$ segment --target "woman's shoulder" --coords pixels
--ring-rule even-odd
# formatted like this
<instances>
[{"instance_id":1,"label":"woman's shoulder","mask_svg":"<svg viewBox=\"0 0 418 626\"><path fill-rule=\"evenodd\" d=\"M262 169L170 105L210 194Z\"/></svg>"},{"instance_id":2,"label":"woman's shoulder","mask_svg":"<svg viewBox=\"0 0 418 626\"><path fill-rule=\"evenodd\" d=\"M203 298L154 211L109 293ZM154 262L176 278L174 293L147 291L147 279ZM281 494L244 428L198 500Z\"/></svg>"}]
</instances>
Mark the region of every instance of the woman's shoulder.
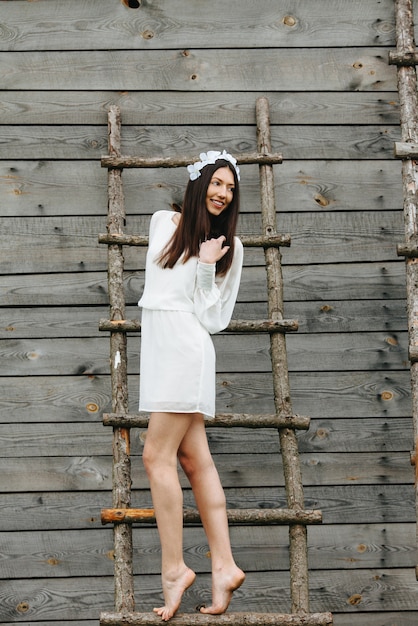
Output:
<instances>
[{"instance_id":1,"label":"woman's shoulder","mask_svg":"<svg viewBox=\"0 0 418 626\"><path fill-rule=\"evenodd\" d=\"M235 250L240 252L242 255L243 249L243 244L241 240L238 236L234 236L234 240Z\"/></svg>"},{"instance_id":2,"label":"woman's shoulder","mask_svg":"<svg viewBox=\"0 0 418 626\"><path fill-rule=\"evenodd\" d=\"M174 214L174 211L170 210L159 210L155 212L154 212L151 218L151 222L155 222L165 220L171 219Z\"/></svg>"}]
</instances>

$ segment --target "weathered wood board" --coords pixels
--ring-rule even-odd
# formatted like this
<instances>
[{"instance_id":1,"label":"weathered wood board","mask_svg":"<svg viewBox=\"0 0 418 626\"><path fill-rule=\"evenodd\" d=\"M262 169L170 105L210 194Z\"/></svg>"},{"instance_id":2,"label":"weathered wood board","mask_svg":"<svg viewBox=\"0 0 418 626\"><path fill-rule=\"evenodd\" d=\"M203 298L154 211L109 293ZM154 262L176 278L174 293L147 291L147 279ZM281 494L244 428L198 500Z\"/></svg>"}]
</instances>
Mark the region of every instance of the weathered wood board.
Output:
<instances>
[{"instance_id":1,"label":"weathered wood board","mask_svg":"<svg viewBox=\"0 0 418 626\"><path fill-rule=\"evenodd\" d=\"M69 491L110 490L112 478L112 460L109 456L19 457L12 459L0 459L0 469L2 477L2 491L7 493L38 490L40 485L46 485L50 491ZM304 483L308 485L387 484L413 484L413 478L410 471L410 460L405 452L385 453L302 453L300 459ZM259 486L284 487L283 469L280 454L254 454L220 456L213 454L224 487L243 486L250 488ZM132 479L134 488L146 489L149 484L140 459L132 463ZM183 475L181 481L183 487L187 487L187 481Z\"/></svg>"},{"instance_id":2,"label":"weathered wood board","mask_svg":"<svg viewBox=\"0 0 418 626\"><path fill-rule=\"evenodd\" d=\"M287 318L298 320L298 333L363 332L372 328L376 331L407 331L404 300L388 298L384 300L362 301L341 300L313 301L294 301L286 302L285 314ZM3 324L0 328L0 338L5 339L28 339L80 337L98 337L104 334L99 329L98 320L108 318L108 307L104 306L85 306L59 307L54 310L53 319L49 315L50 311L48 307L14 308L6 308L2 310ZM234 311L234 319L265 319L267 315L265 302L237 302ZM127 319L139 319L140 311L137 306L127 306Z\"/></svg>"},{"instance_id":3,"label":"weathered wood board","mask_svg":"<svg viewBox=\"0 0 418 626\"><path fill-rule=\"evenodd\" d=\"M328 452L334 453L403 452L409 449L412 439L412 426L407 418L361 418L337 418L332 419L312 418L309 430L298 432L299 448L301 453ZM108 439L109 433L106 428L98 429L102 416L101 410L94 413L90 410L90 421L56 424L53 433L48 423L0 424L0 444L4 458L17 458L29 456L62 456L66 454L75 456L94 455L107 455L109 451ZM208 431L209 444L214 454L228 454L251 453L276 454L279 446L278 432L262 428L252 429L250 438L247 430L238 428L224 429L211 427ZM141 454L143 443L143 429L131 429L131 451L133 455Z\"/></svg>"},{"instance_id":4,"label":"weathered wood board","mask_svg":"<svg viewBox=\"0 0 418 626\"><path fill-rule=\"evenodd\" d=\"M305 507L313 509L321 508L325 525L360 524L414 523L414 491L412 485L393 484L369 485L346 484L327 486L322 485L305 487ZM7 531L71 530L101 528L100 510L111 505L111 492L104 490L90 490L87 494L81 491L61 492L38 491L7 494L2 495L2 516L0 520L0 530ZM283 487L261 487L253 488L238 487L225 489L228 506L236 508L243 503L245 507L256 508L270 508L287 506ZM152 508L151 496L148 490L133 490L132 505L137 507ZM186 507L195 507L194 500L190 490L185 489L184 494Z\"/></svg>"},{"instance_id":5,"label":"weathered wood board","mask_svg":"<svg viewBox=\"0 0 418 626\"><path fill-rule=\"evenodd\" d=\"M207 91L203 100L201 93L153 91L149 92L140 90L130 91L39 91L35 89L30 91L10 89L2 93L0 108L4 124L57 124L62 125L97 124L106 125L108 108L113 105L119 106L123 113L124 125L138 124L138 117L143 124L184 124L184 120L193 125L215 124L255 124L254 102L260 95L269 98L271 124L321 124L362 125L383 123L399 125L399 106L397 92L380 92L377 101L374 92L330 92L256 91L227 92Z\"/></svg>"},{"instance_id":6,"label":"weathered wood board","mask_svg":"<svg viewBox=\"0 0 418 626\"><path fill-rule=\"evenodd\" d=\"M325 160L286 161L275 168L275 191L280 223L282 214L311 212L328 214L341 211L370 211L383 212L401 209L401 174L400 163L387 160L362 160L351 161ZM3 199L2 218L33 217L100 216L100 229L104 228L107 202L106 183L107 171L97 166L97 162L67 161L65 168L60 161L0 161L0 187ZM122 175L128 219L127 227L131 228L131 215L149 215L158 210L169 208L174 199L181 200L182 190L187 177L186 172L181 168L163 172L155 169L125 170ZM257 166L245 166L245 177L242 181L242 214L253 213L260 204L259 178ZM136 148L137 154L141 154L141 148Z\"/></svg>"},{"instance_id":7,"label":"weathered wood board","mask_svg":"<svg viewBox=\"0 0 418 626\"><path fill-rule=\"evenodd\" d=\"M364 47L326 48L326 63L323 50L315 48L284 49L274 48L253 49L249 58L238 49L229 49L227 55L223 50L187 47L187 49L137 51L127 54L124 50L82 51L62 51L58 54L46 51L13 52L12 58L9 52L0 52L0 78L3 89L80 90L110 90L179 91L242 91L244 85L251 91L261 91L267 84L270 91L396 91L396 68L387 64L388 47Z\"/></svg>"},{"instance_id":8,"label":"weathered wood board","mask_svg":"<svg viewBox=\"0 0 418 626\"><path fill-rule=\"evenodd\" d=\"M88 585L85 578L45 578L32 580L6 581L0 591L0 619L14 621L40 620L53 613L57 621L62 617L66 619L93 619L104 610L113 610L113 576L100 576L89 580ZM338 612L368 615L368 612L390 610L395 598L398 605L402 604L402 610L412 611L416 608L418 588L409 568L388 569L376 568L374 569L313 571L309 577L313 611L329 610ZM254 573L249 574L244 587L234 596L230 607L231 611L256 611L261 594L265 612L289 612L288 577L287 572L277 572L273 578L271 573ZM150 611L161 599L160 577L155 575L136 576L135 584L137 592L138 604L144 611ZM210 600L210 574L201 574L195 584L185 595L181 612L194 612L196 606Z\"/></svg>"},{"instance_id":9,"label":"weathered wood board","mask_svg":"<svg viewBox=\"0 0 418 626\"><path fill-rule=\"evenodd\" d=\"M292 244L289 249L283 248L283 265L305 265L319 263L348 262L354 259L358 262L396 260L396 241L401 241L403 236L403 224L402 215L399 211L371 212L360 211L325 213L317 211L313 213L290 213L280 216L280 228L282 232L291 234ZM55 218L8 218L0 221L0 227L4 236L3 253L0 264L2 274L107 271L107 251L105 246L98 243L98 233L105 231L102 220L97 217L74 216ZM124 253L126 270L143 269L145 262L145 248L132 247ZM241 234L257 233L261 231L260 217L256 214L241 215L239 230ZM129 234L147 234L149 218L130 218L128 229ZM265 261L261 251L245 251L245 264L261 264ZM22 255L22 249L31 249L31 255Z\"/></svg>"},{"instance_id":10,"label":"weathered wood board","mask_svg":"<svg viewBox=\"0 0 418 626\"><path fill-rule=\"evenodd\" d=\"M10 557L3 563L8 569L10 578L41 578L47 575L52 578L87 576L95 576L98 570L103 575L109 576L113 575L113 542L111 527L98 530L41 531L34 537L32 530L16 534L0 533L0 545L7 544ZM325 561L327 569L358 569L415 566L416 550L413 524L396 524L354 524L313 526L310 530L309 545L309 561L312 569L325 569ZM288 529L284 526L254 527L232 526L231 535L237 560L246 571L287 570L289 557L288 542ZM159 564L156 557L159 551L158 531L153 527L134 528L134 570L136 574L159 574ZM197 572L208 572L207 542L201 528L187 527L184 534L185 548L190 566Z\"/></svg>"},{"instance_id":11,"label":"weathered wood board","mask_svg":"<svg viewBox=\"0 0 418 626\"><path fill-rule=\"evenodd\" d=\"M320 125L272 126L272 150L284 154L287 160L302 159L376 160L392 159L394 142L401 140L398 126L383 123L379 125L361 126L361 133L356 126ZM124 154L146 154L150 157L173 156L180 152L193 156L207 149L208 145L238 153L245 151L254 152L256 148L256 138L253 126L159 126L127 126L123 132L122 148ZM83 125L65 126L16 126L2 128L2 147L0 144L0 158L22 160L23 158L41 160L59 159L64 160L98 160L107 153L107 131L105 126L87 126Z\"/></svg>"},{"instance_id":12,"label":"weathered wood board","mask_svg":"<svg viewBox=\"0 0 418 626\"><path fill-rule=\"evenodd\" d=\"M39 0L35 11L25 5L25 1L5 3L2 13L6 26L0 39L0 50L28 50L119 49L123 40L124 49L177 48L182 39L187 41L189 46L226 48L285 47L315 47L348 45L357 46L393 44L395 27L394 13L391 0L370 0L366 5L360 0L338 0L317 0L313 3L288 0L281 1L279 6L274 0L259 0L257 5L248 0L240 0L239 12L235 5L218 0L200 4L198 15L191 11L187 0L163 0L156 6L152 3L142 4L138 2L135 11L128 11L124 5L107 0L72 0L71 5L65 2L55 7L51 14L49 0ZM213 31L218 34L215 43L212 35ZM329 19L338 14L338 20Z\"/></svg>"},{"instance_id":13,"label":"weathered wood board","mask_svg":"<svg viewBox=\"0 0 418 626\"><path fill-rule=\"evenodd\" d=\"M288 337L287 344L288 348L289 368L290 372L333 371L338 367L340 371L363 371L372 370L390 372L394 370L405 370L407 366L407 332L389 333L381 332L377 333L328 333L320 336L297 334ZM46 376L52 369L56 375L98 375L109 374L109 342L107 337L90 338L87 352L84 338L41 339L35 340L3 340L0 346L0 376ZM240 371L246 373L271 372L271 362L269 354L270 344L268 335L259 333L253 335L226 333L227 334L214 336L213 341L217 354L217 370L219 374L227 375L236 371L236 362L240 362ZM140 339L129 341L128 354L128 374L139 374L139 353Z\"/></svg>"},{"instance_id":14,"label":"weathered wood board","mask_svg":"<svg viewBox=\"0 0 418 626\"><path fill-rule=\"evenodd\" d=\"M382 372L369 371L345 372L337 371L291 373L290 379L295 412L314 417L333 418L354 416L358 418L371 417L404 417L410 415L410 386L409 373L406 369L402 371ZM90 420L100 411L111 412L110 377L87 371L76 375L59 376L53 375L45 376L5 377L1 379L0 418L4 424L13 421L33 423L39 422L54 423ZM217 374L217 412L269 413L273 411L273 405L271 373L250 373L245 374L237 373ZM138 375L129 378L130 411L135 412L138 406Z\"/></svg>"}]
</instances>

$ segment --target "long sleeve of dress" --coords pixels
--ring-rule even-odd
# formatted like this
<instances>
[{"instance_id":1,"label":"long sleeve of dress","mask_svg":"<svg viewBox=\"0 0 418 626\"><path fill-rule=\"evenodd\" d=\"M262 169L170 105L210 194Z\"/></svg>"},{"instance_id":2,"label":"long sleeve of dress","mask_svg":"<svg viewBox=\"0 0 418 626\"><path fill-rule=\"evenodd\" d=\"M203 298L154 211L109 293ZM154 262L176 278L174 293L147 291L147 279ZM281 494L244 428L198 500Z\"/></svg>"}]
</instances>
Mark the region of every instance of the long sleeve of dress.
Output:
<instances>
[{"instance_id":1,"label":"long sleeve of dress","mask_svg":"<svg viewBox=\"0 0 418 626\"><path fill-rule=\"evenodd\" d=\"M227 327L231 319L233 312L239 288L243 261L243 245L239 239L235 237L235 246L233 262L230 268L225 276L215 276L215 264L208 264L197 262L196 281L194 293L194 312L197 317L203 326L212 334L222 331Z\"/></svg>"}]
</instances>

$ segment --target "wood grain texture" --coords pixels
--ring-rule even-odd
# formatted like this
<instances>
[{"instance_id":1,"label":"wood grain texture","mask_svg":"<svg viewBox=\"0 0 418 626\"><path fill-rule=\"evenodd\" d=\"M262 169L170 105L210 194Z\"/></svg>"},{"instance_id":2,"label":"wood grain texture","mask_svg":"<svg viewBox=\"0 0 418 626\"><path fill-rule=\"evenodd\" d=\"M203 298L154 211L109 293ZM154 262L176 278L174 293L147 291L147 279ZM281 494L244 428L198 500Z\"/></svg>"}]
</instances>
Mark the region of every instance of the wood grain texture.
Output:
<instances>
[{"instance_id":1,"label":"wood grain texture","mask_svg":"<svg viewBox=\"0 0 418 626\"><path fill-rule=\"evenodd\" d=\"M387 160L357 160L349 161L299 160L287 161L275 168L275 192L279 220L282 213L356 211L382 211L400 209L401 183L400 162ZM104 226L107 201L106 186L106 173L97 162L68 161L65 165L57 161L0 161L0 193L3 217L28 217L89 216L99 215ZM124 171L123 178L128 225L132 215L149 215L158 210L169 208L173 202L181 203L187 177L184 168L162 171L155 170ZM245 166L245 174L241 181L241 213L253 213L258 210L260 203L259 179L257 166Z\"/></svg>"},{"instance_id":2,"label":"wood grain texture","mask_svg":"<svg viewBox=\"0 0 418 626\"><path fill-rule=\"evenodd\" d=\"M174 91L242 91L246 88L251 91L262 91L267 84L271 91L309 90L316 91L396 91L396 68L387 64L388 47L369 47L359 48L347 47L343 48L279 49L253 49L244 56L239 49L230 49L226 55L222 50L189 48L181 50L138 50L128 55L122 50L106 51L62 51L58 54L51 52L14 52L12 64L9 52L0 52L0 80L4 89L70 90L117 90Z\"/></svg>"},{"instance_id":3,"label":"wood grain texture","mask_svg":"<svg viewBox=\"0 0 418 626\"><path fill-rule=\"evenodd\" d=\"M62 579L41 579L4 582L0 594L1 607L0 618L4 620L22 619L18 609L25 600L26 606L25 619L45 620L52 615L54 619L66 618L81 619L92 619L103 610L112 610L113 590L111 576L91 578L86 586L86 578ZM323 610L326 604L329 610L348 614L366 611L366 615L375 611L390 610L391 598L395 595L400 610L415 610L417 587L408 568L393 570L377 568L361 570L319 571L312 572L311 578L312 610ZM252 573L247 579L244 587L234 595L230 610L263 610L267 612L288 612L288 578L286 572L279 572L273 578L270 572L262 573ZM138 603L142 610L151 611L153 606L161 601L159 576L147 576L135 581L138 592ZM181 611L194 613L196 605L209 600L210 588L210 575L202 575L192 588L185 595Z\"/></svg>"},{"instance_id":4,"label":"wood grain texture","mask_svg":"<svg viewBox=\"0 0 418 626\"><path fill-rule=\"evenodd\" d=\"M177 48L187 42L187 46L229 48L256 47L341 46L394 45L395 29L393 10L390 0L368 2L366 6L359 0L352 0L348 3L340 0L337 8L334 0L316 0L314 4L304 1L295 3L290 0L281 1L279 6L272 0L260 0L257 6L247 0L241 0L238 12L235 6L216 0L209 6L204 3L195 8L183 0L164 0L157 3L142 4L139 10L129 10L126 5L108 0L72 0L71 8L65 3L58 5L51 15L49 0L37 0L36 6L15 1L5 4L2 13L3 26L0 41L2 50L29 50L116 49L122 46L128 50ZM335 11L339 18L335 24L329 18ZM216 39L211 35L217 33Z\"/></svg>"},{"instance_id":5,"label":"wood grain texture","mask_svg":"<svg viewBox=\"0 0 418 626\"><path fill-rule=\"evenodd\" d=\"M279 227L283 234L291 234L291 247L283 250L283 265L346 262L353 260L374 262L397 259L396 244L403 236L403 221L401 211L369 212L358 211L346 213L290 213L279 216ZM98 234L106 229L98 217L72 217L46 218L0 218L0 227L4 237L3 252L0 262L1 274L107 271L107 246L98 242ZM124 253L126 270L143 269L146 250L125 246ZM259 215L243 214L240 219L238 235L244 235L256 232L260 233L261 227ZM129 234L148 234L149 217L129 219ZM248 257L258 257L262 263L262 251L245 250L245 257L248 264ZM22 250L30 250L31 255L22 255Z\"/></svg>"},{"instance_id":6,"label":"wood grain texture","mask_svg":"<svg viewBox=\"0 0 418 626\"><path fill-rule=\"evenodd\" d=\"M112 462L110 455L105 456L43 457L21 457L13 459L0 459L0 467L5 493L38 491L40 484L50 491L76 491L107 490L111 489ZM411 469L409 453L353 453L349 454L333 453L305 453L300 456L304 485L351 485L413 484L414 476ZM230 488L238 485L245 488L262 486L283 487L284 481L281 457L277 454L265 454L229 455L213 456L224 488ZM146 489L149 484L140 460L132 466L132 480L135 488ZM182 486L186 487L188 481L180 474Z\"/></svg>"},{"instance_id":7,"label":"wood grain texture","mask_svg":"<svg viewBox=\"0 0 418 626\"><path fill-rule=\"evenodd\" d=\"M0 531L27 531L103 529L100 518L101 509L111 505L111 492L102 490L59 492L38 491L2 494L2 515L0 519ZM305 507L314 509L320 506L323 513L323 527L333 524L363 524L414 523L415 519L413 489L411 485L359 485L348 484L344 485L333 485L305 486ZM286 507L285 493L282 487L230 487L225 490L228 507L233 508L275 508ZM132 506L152 508L151 496L148 490L134 489ZM194 507L194 499L189 489L184 491L184 502L186 507Z\"/></svg>"},{"instance_id":8,"label":"wood grain texture","mask_svg":"<svg viewBox=\"0 0 418 626\"><path fill-rule=\"evenodd\" d=\"M392 91L366 92L315 92L271 91L268 84L262 92L252 92L206 91L203 99L200 92L150 92L138 90L122 91L66 91L8 90L2 92L0 110L4 124L59 124L65 125L98 124L105 125L107 121L107 111L111 105L119 106L122 112L124 125L141 124L182 124L186 120L193 125L216 124L255 124L254 105L259 95L269 98L271 124L339 124L344 125L399 124L399 106L397 93Z\"/></svg>"},{"instance_id":9,"label":"wood grain texture","mask_svg":"<svg viewBox=\"0 0 418 626\"><path fill-rule=\"evenodd\" d=\"M302 453L323 452L340 453L357 452L405 452L409 454L413 440L412 425L408 418L355 418L311 419L310 430L298 433L299 447ZM38 416L39 422L18 424L0 424L0 441L5 459L23 456L62 456L105 455L109 453L109 429L102 427L100 412L90 414L91 421L55 424L54 429L47 423L41 421L42 415ZM206 429L211 452L224 455L254 453L277 454L279 449L278 431L261 428L251 430L240 428L223 429L222 427ZM145 429L131 429L131 455L142 455Z\"/></svg>"},{"instance_id":10,"label":"wood grain texture","mask_svg":"<svg viewBox=\"0 0 418 626\"><path fill-rule=\"evenodd\" d=\"M398 260L381 263L368 263L314 264L303 266L285 266L286 301L318 301L318 297L326 305L328 301L335 300L358 299L387 300L403 298L405 294L405 271L403 262ZM61 274L42 274L20 275L18 281L14 275L0 276L0 287L2 294L2 304L7 307L26 306L56 306L93 305L108 306L107 281L105 272L70 272ZM259 302L265 298L265 273L263 267L245 268L239 291L239 302ZM127 303L132 306L136 306L143 289L144 277L142 272L125 272L125 286ZM4 330L7 337L9 331Z\"/></svg>"},{"instance_id":11,"label":"wood grain texture","mask_svg":"<svg viewBox=\"0 0 418 626\"><path fill-rule=\"evenodd\" d=\"M386 124L359 127L334 125L272 126L272 150L283 154L285 160L298 159L383 160L388 159L393 160L393 143L399 139L399 129L397 125ZM122 153L135 155L146 154L150 157L157 156L175 156L181 151L188 154L198 154L211 145L235 153L256 150L255 132L252 126L191 126L125 126L122 138ZM105 126L28 126L19 126L2 127L2 142L0 146L0 159L73 160L100 160L101 156L107 154L107 132ZM245 181L245 168L242 175Z\"/></svg>"},{"instance_id":12,"label":"wood grain texture","mask_svg":"<svg viewBox=\"0 0 418 626\"><path fill-rule=\"evenodd\" d=\"M354 371L375 370L388 372L408 369L407 347L408 343L407 333L369 333L365 334L361 333L332 333L328 334L288 335L287 342L289 357L289 370L293 372L328 371ZM83 338L24 340L3 340L0 345L0 375L5 376L49 375L101 375L109 373L109 338L104 336L100 338L91 338L87 340ZM269 337L264 334L256 333L251 335L227 333L223 335L212 336L217 356L217 372L227 375L236 371L236 363L239 362L241 372L271 372L271 362L269 354ZM128 375L138 374L140 339L128 341Z\"/></svg>"},{"instance_id":13,"label":"wood grain texture","mask_svg":"<svg viewBox=\"0 0 418 626\"><path fill-rule=\"evenodd\" d=\"M31 530L12 534L0 532L0 542L3 548L0 554L0 570L6 567L10 579L48 577L53 578L103 575L113 575L113 544L111 527L102 529L42 531L35 536ZM387 567L414 567L415 541L413 524L347 524L343 525L323 525L308 527L310 567L315 570L338 569L357 569ZM246 572L272 570L285 571L288 567L288 529L283 526L270 526L264 529L258 527L232 526L230 530L235 559ZM134 528L134 572L141 575L158 574L160 566L160 547L157 529L153 526L149 527ZM199 573L208 572L207 541L200 527L186 527L184 533L184 546L190 568Z\"/></svg>"},{"instance_id":14,"label":"wood grain texture","mask_svg":"<svg viewBox=\"0 0 418 626\"><path fill-rule=\"evenodd\" d=\"M315 418L346 418L352 416L359 418L383 417L387 419L397 417L407 417L411 413L409 375L407 369L399 371L316 372L291 373L290 379L295 412ZM9 376L1 378L0 417L2 423L19 422L31 423L42 422L56 423L99 420L102 412L111 412L110 383L107 376L87 372L76 376L54 376L18 377ZM273 409L271 374L249 373L245 374L233 373L216 376L217 412L253 412L270 413ZM129 383L130 410L134 412L138 406L138 376L130 376Z\"/></svg>"},{"instance_id":15,"label":"wood grain texture","mask_svg":"<svg viewBox=\"0 0 418 626\"><path fill-rule=\"evenodd\" d=\"M405 331L407 327L404 300L349 301L345 300L338 301L330 299L326 301L286 302L286 316L292 319L297 319L299 326L298 334L332 332L360 332L370 330L391 332ZM98 320L108 316L108 307L104 305L95 307L91 306L55 307L52 316L49 307L15 308L3 308L2 312L3 324L0 328L0 339L34 339L81 337L103 337L103 332L99 330ZM267 316L265 302L237 302L234 311L234 319L263 319ZM140 312L136 306L128 306L127 311L127 319L139 319Z\"/></svg>"}]
</instances>

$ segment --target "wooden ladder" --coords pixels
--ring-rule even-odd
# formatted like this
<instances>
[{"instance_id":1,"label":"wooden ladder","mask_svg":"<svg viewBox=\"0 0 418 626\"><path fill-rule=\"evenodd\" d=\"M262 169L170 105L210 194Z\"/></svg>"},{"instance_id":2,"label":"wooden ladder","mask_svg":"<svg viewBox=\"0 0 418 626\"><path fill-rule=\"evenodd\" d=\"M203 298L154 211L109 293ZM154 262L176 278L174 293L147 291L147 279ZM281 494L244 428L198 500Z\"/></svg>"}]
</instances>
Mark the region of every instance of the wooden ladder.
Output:
<instances>
[{"instance_id":1,"label":"wooden ladder","mask_svg":"<svg viewBox=\"0 0 418 626\"><path fill-rule=\"evenodd\" d=\"M279 431L288 509L240 509L228 510L229 523L262 524L289 524L291 609L289 614L265 613L229 613L219 616L197 614L177 614L172 621L180 625L196 624L242 626L250 624L284 626L329 626L334 622L331 613L309 613L309 598L307 546L307 525L321 523L321 511L304 509L304 499L296 430L309 428L309 418L293 414L289 386L285 332L297 330L297 322L283 319L283 283L280 246L290 246L290 236L277 233L274 194L273 164L282 162L281 155L272 153L271 148L268 99L259 97L256 104L257 130L257 153L236 155L239 164L259 164L261 192L262 236L241 237L244 245L264 248L267 275L268 297L268 319L256 321L231 320L227 332L269 332L270 340L274 391L275 413L271 415L217 414L215 419L206 421L207 427L275 428ZM104 414L103 423L113 427L113 508L102 510L102 523L114 523L115 612L102 612L100 619L101 626L150 625L161 624L161 618L153 613L141 613L134 610L132 523L154 520L154 510L131 508L130 427L146 427L148 418L142 414L128 414L127 359L127 332L140 331L140 322L125 319L123 245L147 246L147 237L124 234L125 213L122 183L122 168L184 167L196 157L158 158L124 157L120 151L121 122L119 109L113 106L109 112L109 155L102 158L102 166L108 168L108 191L109 197L107 234L99 235L99 242L108 244L108 283L110 307L110 320L100 320L99 328L110 332L112 414ZM184 511L184 521L196 523L199 519L197 511Z\"/></svg>"},{"instance_id":2,"label":"wooden ladder","mask_svg":"<svg viewBox=\"0 0 418 626\"><path fill-rule=\"evenodd\" d=\"M398 89L399 95L401 135L402 141L395 143L395 156L402 159L402 172L403 206L405 234L405 243L397 246L398 255L405 257L408 327L409 333L409 354L411 378L412 412L414 439L414 450L411 455L411 461L415 468L415 487L416 515L418 521L418 105L416 64L418 64L418 53L415 46L413 10L413 0L395 0L396 32L397 51L389 53L389 62L397 66ZM418 580L418 566L416 566L416 576Z\"/></svg>"}]
</instances>

